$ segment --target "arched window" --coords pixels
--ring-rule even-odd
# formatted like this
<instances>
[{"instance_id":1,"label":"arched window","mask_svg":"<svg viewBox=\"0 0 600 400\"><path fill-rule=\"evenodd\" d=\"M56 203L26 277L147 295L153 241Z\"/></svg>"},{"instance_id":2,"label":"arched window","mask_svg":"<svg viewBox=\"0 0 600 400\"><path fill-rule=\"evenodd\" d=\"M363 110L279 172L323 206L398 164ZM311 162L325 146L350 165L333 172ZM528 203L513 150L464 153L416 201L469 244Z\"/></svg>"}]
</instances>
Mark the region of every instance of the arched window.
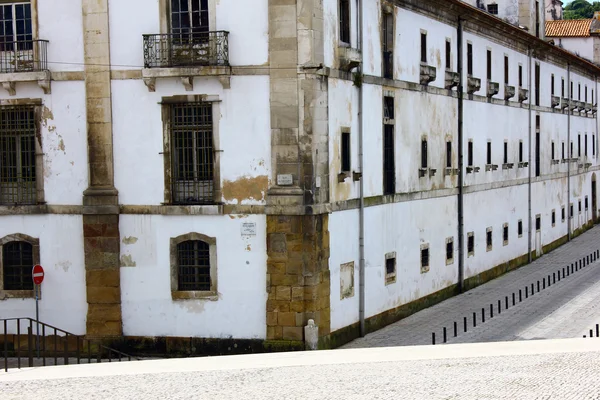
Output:
<instances>
[{"instance_id":1,"label":"arched window","mask_svg":"<svg viewBox=\"0 0 600 400\"><path fill-rule=\"evenodd\" d=\"M34 264L33 255L33 247L31 243L20 241L14 241L3 244L2 253L3 281L3 290L33 290L32 269Z\"/></svg>"},{"instance_id":2,"label":"arched window","mask_svg":"<svg viewBox=\"0 0 600 400\"><path fill-rule=\"evenodd\" d=\"M177 264L178 286L178 291L207 291L211 290L211 280L210 247L208 243L200 240L190 240L182 242L177 245Z\"/></svg>"}]
</instances>

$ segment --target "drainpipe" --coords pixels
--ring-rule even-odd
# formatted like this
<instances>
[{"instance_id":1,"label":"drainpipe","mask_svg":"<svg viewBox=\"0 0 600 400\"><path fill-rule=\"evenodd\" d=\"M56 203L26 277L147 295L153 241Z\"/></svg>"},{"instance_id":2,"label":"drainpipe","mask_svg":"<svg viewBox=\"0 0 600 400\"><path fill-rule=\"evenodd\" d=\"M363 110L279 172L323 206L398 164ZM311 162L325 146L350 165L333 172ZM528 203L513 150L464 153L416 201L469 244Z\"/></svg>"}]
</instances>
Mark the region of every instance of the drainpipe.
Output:
<instances>
[{"instance_id":1,"label":"drainpipe","mask_svg":"<svg viewBox=\"0 0 600 400\"><path fill-rule=\"evenodd\" d=\"M528 172L528 222L528 262L532 263L532 254L531 256L532 248L532 101L531 97L533 96L532 87L532 49L528 47L528 56L529 60L528 71L528 81L529 101L528 110L529 120L528 151L529 155Z\"/></svg>"},{"instance_id":2,"label":"drainpipe","mask_svg":"<svg viewBox=\"0 0 600 400\"><path fill-rule=\"evenodd\" d=\"M457 31L457 70L459 77L459 84L457 89L458 99L458 190L458 279L458 288L461 293L464 291L464 207L463 188L464 184L463 157L464 153L463 144L463 101L464 97L463 90L464 81L463 72L463 28L461 19L459 16Z\"/></svg>"},{"instance_id":3,"label":"drainpipe","mask_svg":"<svg viewBox=\"0 0 600 400\"><path fill-rule=\"evenodd\" d=\"M358 87L359 95L358 124L359 170L362 175L359 181L359 250L359 315L360 337L366 336L365 319L365 259L364 236L364 181L363 142L363 93L362 84ZM362 55L363 43L363 27L362 0L357 0L358 32L358 44L361 57L361 61L357 69L357 73L362 76L363 54Z\"/></svg>"},{"instance_id":4,"label":"drainpipe","mask_svg":"<svg viewBox=\"0 0 600 400\"><path fill-rule=\"evenodd\" d=\"M567 109L568 112L567 117L567 149L568 159L567 166L568 164L567 185L568 190L567 199L568 235L568 241L572 240L571 232L572 226L572 220L570 200L571 195L570 186L570 168L572 155L571 152L570 136L571 124L571 117L570 102L572 95L571 91L570 78L570 63L567 66L567 97L569 100L569 105Z\"/></svg>"}]
</instances>

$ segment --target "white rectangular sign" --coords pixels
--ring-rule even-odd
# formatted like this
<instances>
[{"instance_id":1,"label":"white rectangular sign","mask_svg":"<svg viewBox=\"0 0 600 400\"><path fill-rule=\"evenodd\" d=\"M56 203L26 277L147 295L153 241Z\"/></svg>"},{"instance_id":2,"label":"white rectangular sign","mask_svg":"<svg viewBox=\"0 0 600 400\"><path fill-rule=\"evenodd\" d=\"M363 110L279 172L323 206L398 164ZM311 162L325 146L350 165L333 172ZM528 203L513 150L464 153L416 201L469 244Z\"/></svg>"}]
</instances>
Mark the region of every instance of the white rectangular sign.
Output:
<instances>
[{"instance_id":1,"label":"white rectangular sign","mask_svg":"<svg viewBox=\"0 0 600 400\"><path fill-rule=\"evenodd\" d=\"M256 234L256 223L252 222L246 222L241 224L241 234L245 236L255 236Z\"/></svg>"}]
</instances>

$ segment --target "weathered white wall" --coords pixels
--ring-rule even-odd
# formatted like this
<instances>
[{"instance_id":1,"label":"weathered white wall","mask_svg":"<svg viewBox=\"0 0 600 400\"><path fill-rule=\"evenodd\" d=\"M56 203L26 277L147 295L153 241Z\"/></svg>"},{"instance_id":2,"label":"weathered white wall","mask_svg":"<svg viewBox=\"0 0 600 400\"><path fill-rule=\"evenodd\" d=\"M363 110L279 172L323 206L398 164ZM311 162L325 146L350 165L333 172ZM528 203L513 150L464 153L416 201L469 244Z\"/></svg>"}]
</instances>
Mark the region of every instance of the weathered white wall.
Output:
<instances>
[{"instance_id":1,"label":"weathered white wall","mask_svg":"<svg viewBox=\"0 0 600 400\"><path fill-rule=\"evenodd\" d=\"M57 2L38 1L38 23L39 39L48 40L48 53L49 69L52 71L82 71L84 67L83 64L83 28L81 0L62 0Z\"/></svg>"},{"instance_id":2,"label":"weathered white wall","mask_svg":"<svg viewBox=\"0 0 600 400\"><path fill-rule=\"evenodd\" d=\"M556 44L563 47L564 49L590 61L594 61L594 54L593 37L574 37L572 38L554 38Z\"/></svg>"},{"instance_id":3,"label":"weathered white wall","mask_svg":"<svg viewBox=\"0 0 600 400\"><path fill-rule=\"evenodd\" d=\"M121 268L121 290L124 336L163 336L228 338L266 338L266 219L264 215L200 216L182 216L120 215L121 249L122 257L126 257L136 266ZM169 239L190 232L197 232L217 239L217 276L218 300L171 300ZM256 236L249 237L241 235L241 224L245 222L256 222Z\"/></svg>"},{"instance_id":4,"label":"weathered white wall","mask_svg":"<svg viewBox=\"0 0 600 400\"><path fill-rule=\"evenodd\" d=\"M44 267L45 273L44 281L41 286L42 298L39 302L39 313L40 321L60 328L74 334L85 334L87 306L86 297L82 220L82 216L54 215L25 215L23 216L3 216L0 225L0 237L16 233L20 233L39 239L40 249L40 264ZM35 317L35 301L32 297L28 299L8 299L0 300L0 318Z\"/></svg>"},{"instance_id":5,"label":"weathered white wall","mask_svg":"<svg viewBox=\"0 0 600 400\"><path fill-rule=\"evenodd\" d=\"M210 0L216 4L216 25L215 30L229 31L229 58L230 64L235 66L246 65L263 65L268 62L268 0L254 0L251 7L241 7L236 0ZM146 0L131 0L125 1L109 0L110 18L111 63L121 69L134 69L143 67L143 34L160 34L160 16L162 11L157 0L148 5Z\"/></svg>"},{"instance_id":6,"label":"weathered white wall","mask_svg":"<svg viewBox=\"0 0 600 400\"><path fill-rule=\"evenodd\" d=\"M268 77L262 76L235 77L231 77L231 89L224 90L216 78L195 78L193 92L186 92L178 79L157 79L155 92L149 92L141 80L112 81L113 99L113 126L115 181L122 204L135 205L156 205L164 202L164 174L163 151L163 127L160 102L162 97L186 94L218 95L220 115L213 116L218 122L220 149L220 170L221 184L224 189L229 183L249 178L270 177L271 154L270 137L269 87ZM232 204L264 204L264 192L255 198L243 199L226 196L231 192L224 190L224 202Z\"/></svg>"},{"instance_id":7,"label":"weathered white wall","mask_svg":"<svg viewBox=\"0 0 600 400\"><path fill-rule=\"evenodd\" d=\"M510 23L514 24L518 23L519 19L519 0L481 0L478 2L483 4L486 11L488 10L488 5L493 4L498 4L498 12L497 17L502 19ZM477 0L463 0L467 3L477 8ZM540 12L542 12L542 4Z\"/></svg>"}]
</instances>

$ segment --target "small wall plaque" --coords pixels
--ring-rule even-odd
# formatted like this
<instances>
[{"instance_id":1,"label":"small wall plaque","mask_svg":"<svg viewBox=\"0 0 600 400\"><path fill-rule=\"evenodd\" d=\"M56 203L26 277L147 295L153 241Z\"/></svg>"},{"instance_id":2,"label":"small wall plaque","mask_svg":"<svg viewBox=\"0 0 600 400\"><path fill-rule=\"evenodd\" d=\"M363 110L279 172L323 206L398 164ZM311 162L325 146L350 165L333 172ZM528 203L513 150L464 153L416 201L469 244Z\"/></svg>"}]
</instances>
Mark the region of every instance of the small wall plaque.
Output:
<instances>
[{"instance_id":1,"label":"small wall plaque","mask_svg":"<svg viewBox=\"0 0 600 400\"><path fill-rule=\"evenodd\" d=\"M278 174L277 177L277 185L280 186L289 186L293 185L293 178L292 174Z\"/></svg>"},{"instance_id":2,"label":"small wall plaque","mask_svg":"<svg viewBox=\"0 0 600 400\"><path fill-rule=\"evenodd\" d=\"M256 223L252 222L243 222L241 226L241 234L244 236L256 236Z\"/></svg>"}]
</instances>

